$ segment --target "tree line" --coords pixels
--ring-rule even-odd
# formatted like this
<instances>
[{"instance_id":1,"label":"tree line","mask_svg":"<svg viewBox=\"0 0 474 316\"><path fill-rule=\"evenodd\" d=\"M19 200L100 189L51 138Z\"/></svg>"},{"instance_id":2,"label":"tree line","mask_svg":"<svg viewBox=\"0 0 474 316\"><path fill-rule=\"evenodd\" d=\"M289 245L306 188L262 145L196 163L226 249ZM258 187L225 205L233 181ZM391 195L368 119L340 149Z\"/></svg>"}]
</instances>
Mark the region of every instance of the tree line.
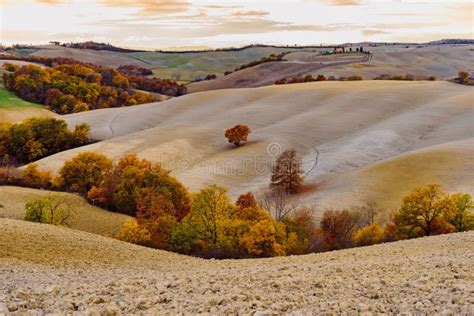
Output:
<instances>
[{"instance_id":1,"label":"tree line","mask_svg":"<svg viewBox=\"0 0 474 316\"><path fill-rule=\"evenodd\" d=\"M6 88L25 100L46 105L53 111L60 114L65 114L103 108L127 106L157 101L153 93L158 93L171 96L178 96L186 93L186 87L168 79L152 78L146 77L142 74L148 73L147 69L130 65L119 67L119 70L109 67L105 67L79 62L69 59L56 58L52 59L45 58L27 57L27 61L40 62L46 65L52 65L48 69L33 65L18 66L6 62L3 67L9 72L2 74Z\"/></svg>"},{"instance_id":2,"label":"tree line","mask_svg":"<svg viewBox=\"0 0 474 316\"><path fill-rule=\"evenodd\" d=\"M127 155L115 163L105 156L96 153L84 152L65 162L56 179L47 171L41 171L33 164L13 175L0 170L0 180L5 183L7 178L10 184L16 178L21 184L37 187L41 186L81 194L93 204L115 212L124 213L134 217L124 224L114 237L128 242L206 258L242 258L280 256L334 250L411 238L463 231L474 229L474 217L470 211L473 207L471 195L462 193L446 194L436 183L416 188L403 198L400 208L393 212L384 224L380 219L382 210L372 203L349 210L326 210L317 226L310 207L302 205L298 195L303 185L300 164L294 150L286 150L277 161L273 171L269 190L259 199L251 192L242 195L233 203L225 188L214 185L208 186L195 193L191 193L175 178L158 164L139 158L135 155ZM61 208L55 209L56 215L48 217L46 212L51 208L52 201L43 201L26 206L25 219L50 223L59 222L66 224L70 214L67 207L62 214Z\"/></svg>"},{"instance_id":3,"label":"tree line","mask_svg":"<svg viewBox=\"0 0 474 316\"><path fill-rule=\"evenodd\" d=\"M73 131L69 130L65 121L52 118L30 118L20 123L14 124L10 124L6 123L0 124L0 165L19 165L28 163L59 152L73 148L85 145L91 142L89 135L90 127L86 124L82 124L76 125Z\"/></svg>"}]
</instances>

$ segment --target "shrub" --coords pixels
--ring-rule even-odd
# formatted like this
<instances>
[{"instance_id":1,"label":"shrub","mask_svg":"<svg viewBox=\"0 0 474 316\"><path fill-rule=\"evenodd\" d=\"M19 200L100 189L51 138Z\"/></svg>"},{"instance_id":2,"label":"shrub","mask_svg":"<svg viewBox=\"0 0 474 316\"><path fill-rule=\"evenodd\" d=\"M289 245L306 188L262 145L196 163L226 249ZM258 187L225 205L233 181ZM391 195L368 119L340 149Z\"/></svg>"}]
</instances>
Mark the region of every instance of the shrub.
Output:
<instances>
[{"instance_id":1,"label":"shrub","mask_svg":"<svg viewBox=\"0 0 474 316\"><path fill-rule=\"evenodd\" d=\"M384 231L377 222L375 223L364 227L355 232L353 236L353 241L356 246L366 246L375 244L383 242L384 238Z\"/></svg>"},{"instance_id":2,"label":"shrub","mask_svg":"<svg viewBox=\"0 0 474 316\"><path fill-rule=\"evenodd\" d=\"M324 75L318 75L316 79L316 81L326 81L326 79Z\"/></svg>"},{"instance_id":3,"label":"shrub","mask_svg":"<svg viewBox=\"0 0 474 316\"><path fill-rule=\"evenodd\" d=\"M241 125L239 124L225 131L225 136L228 140L228 142L233 144L236 146L240 146L242 142L247 142L247 138L249 134L251 132L248 126L246 125Z\"/></svg>"},{"instance_id":4,"label":"shrub","mask_svg":"<svg viewBox=\"0 0 474 316\"><path fill-rule=\"evenodd\" d=\"M84 152L78 154L71 159L65 162L65 163L59 172L60 178L60 182L63 188L85 195L95 186L98 186L109 172L112 167L112 161L103 155L92 152Z\"/></svg>"},{"instance_id":5,"label":"shrub","mask_svg":"<svg viewBox=\"0 0 474 316\"><path fill-rule=\"evenodd\" d=\"M362 77L357 75L352 75L354 76L350 76L346 78L345 77L345 81L359 81L364 79Z\"/></svg>"},{"instance_id":6,"label":"shrub","mask_svg":"<svg viewBox=\"0 0 474 316\"><path fill-rule=\"evenodd\" d=\"M430 81L435 81L438 79L434 76L431 76L427 79Z\"/></svg>"},{"instance_id":7,"label":"shrub","mask_svg":"<svg viewBox=\"0 0 474 316\"><path fill-rule=\"evenodd\" d=\"M144 246L148 246L152 245L151 236L149 232L144 228L140 226L135 219L128 219L116 233L115 238L123 241Z\"/></svg>"}]
</instances>

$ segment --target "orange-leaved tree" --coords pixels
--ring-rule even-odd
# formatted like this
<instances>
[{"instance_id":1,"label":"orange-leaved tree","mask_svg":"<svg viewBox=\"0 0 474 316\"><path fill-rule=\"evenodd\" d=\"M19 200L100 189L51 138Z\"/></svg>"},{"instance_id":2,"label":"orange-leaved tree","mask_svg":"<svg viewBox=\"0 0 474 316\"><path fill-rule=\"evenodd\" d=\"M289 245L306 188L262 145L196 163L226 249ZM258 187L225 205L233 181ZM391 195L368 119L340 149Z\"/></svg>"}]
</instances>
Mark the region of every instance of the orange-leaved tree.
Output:
<instances>
[{"instance_id":1,"label":"orange-leaved tree","mask_svg":"<svg viewBox=\"0 0 474 316\"><path fill-rule=\"evenodd\" d=\"M105 176L109 173L112 167L112 161L104 155L92 152L83 152L78 154L71 159L65 162L65 163L59 172L59 183L64 189L86 195L94 186L98 186L103 180Z\"/></svg>"},{"instance_id":2,"label":"orange-leaved tree","mask_svg":"<svg viewBox=\"0 0 474 316\"><path fill-rule=\"evenodd\" d=\"M228 140L228 142L233 144L236 146L240 146L242 143L247 142L247 138L248 136L251 132L250 128L246 125L242 125L240 124L226 130L225 132L225 136Z\"/></svg>"}]
</instances>

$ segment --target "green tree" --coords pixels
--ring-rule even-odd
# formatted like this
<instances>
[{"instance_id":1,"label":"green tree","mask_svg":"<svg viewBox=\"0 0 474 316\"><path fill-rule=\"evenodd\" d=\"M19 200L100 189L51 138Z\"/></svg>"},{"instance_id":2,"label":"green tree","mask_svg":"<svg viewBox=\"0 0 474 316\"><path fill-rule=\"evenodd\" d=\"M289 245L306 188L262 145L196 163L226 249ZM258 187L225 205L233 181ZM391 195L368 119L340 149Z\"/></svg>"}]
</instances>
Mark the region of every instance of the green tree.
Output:
<instances>
[{"instance_id":1,"label":"green tree","mask_svg":"<svg viewBox=\"0 0 474 316\"><path fill-rule=\"evenodd\" d=\"M471 195L464 193L457 193L451 196L451 200L454 207L454 211L450 217L449 221L454 227L456 232L468 231L474 229L474 216L471 212L474 206Z\"/></svg>"},{"instance_id":2,"label":"green tree","mask_svg":"<svg viewBox=\"0 0 474 316\"><path fill-rule=\"evenodd\" d=\"M61 226L69 226L69 222L73 214L72 213L71 206L67 200L67 199L57 194L51 194L44 198L43 198L28 202L25 205L25 214L24 219L28 221L51 224Z\"/></svg>"}]
</instances>

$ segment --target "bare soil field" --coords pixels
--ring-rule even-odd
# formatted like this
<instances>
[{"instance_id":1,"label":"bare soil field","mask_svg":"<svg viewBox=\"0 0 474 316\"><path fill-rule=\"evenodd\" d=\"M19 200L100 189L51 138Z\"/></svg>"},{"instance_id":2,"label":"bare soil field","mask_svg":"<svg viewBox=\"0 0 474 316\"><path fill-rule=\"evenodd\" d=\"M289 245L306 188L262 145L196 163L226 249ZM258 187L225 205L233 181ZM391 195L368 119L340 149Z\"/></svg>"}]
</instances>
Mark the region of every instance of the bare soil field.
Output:
<instances>
[{"instance_id":1,"label":"bare soil field","mask_svg":"<svg viewBox=\"0 0 474 316\"><path fill-rule=\"evenodd\" d=\"M316 147L320 153L319 163L315 171L306 177L305 182L320 187L305 194L302 199L320 209L327 207L349 207L363 204L369 199L375 199L386 208L397 207L401 196L411 190L414 184L424 185L430 181L439 181L447 191L460 190L473 194L472 180L467 176L473 167L474 128L471 123L474 118L472 88L448 82L359 81L355 82L324 82L245 89L221 90L193 94L161 102L125 108L106 109L64 116L70 126L80 123L90 123L92 138L103 141L57 154L39 161L39 166L57 171L67 159L82 151L96 151L117 160L127 153L136 153L141 157L160 162L193 191L213 183L228 187L232 196L249 191L260 192L268 186L272 166L279 152L290 147L295 148L302 159L305 171L312 167ZM236 149L223 137L225 129L236 124L248 124L252 131L247 144Z\"/></svg>"},{"instance_id":2,"label":"bare soil field","mask_svg":"<svg viewBox=\"0 0 474 316\"><path fill-rule=\"evenodd\" d=\"M88 203L82 198L74 194L53 192L45 190L40 190L11 186L0 186L0 202L4 207L0 209L0 218L23 219L24 217L26 203L41 198L45 198L52 194L56 194L61 200L67 202L71 207L71 217L68 223L70 228L101 235L113 236L125 221L131 217L122 214L110 212L104 210L93 206Z\"/></svg>"},{"instance_id":3,"label":"bare soil field","mask_svg":"<svg viewBox=\"0 0 474 316\"><path fill-rule=\"evenodd\" d=\"M423 314L468 315L474 313L474 276L472 268L474 232L444 235L311 255L244 260L204 260L142 247L95 235L70 229L0 218L0 313L67 313L116 315L121 314L211 314L250 314L263 315L287 313L346 314Z\"/></svg>"}]
</instances>

